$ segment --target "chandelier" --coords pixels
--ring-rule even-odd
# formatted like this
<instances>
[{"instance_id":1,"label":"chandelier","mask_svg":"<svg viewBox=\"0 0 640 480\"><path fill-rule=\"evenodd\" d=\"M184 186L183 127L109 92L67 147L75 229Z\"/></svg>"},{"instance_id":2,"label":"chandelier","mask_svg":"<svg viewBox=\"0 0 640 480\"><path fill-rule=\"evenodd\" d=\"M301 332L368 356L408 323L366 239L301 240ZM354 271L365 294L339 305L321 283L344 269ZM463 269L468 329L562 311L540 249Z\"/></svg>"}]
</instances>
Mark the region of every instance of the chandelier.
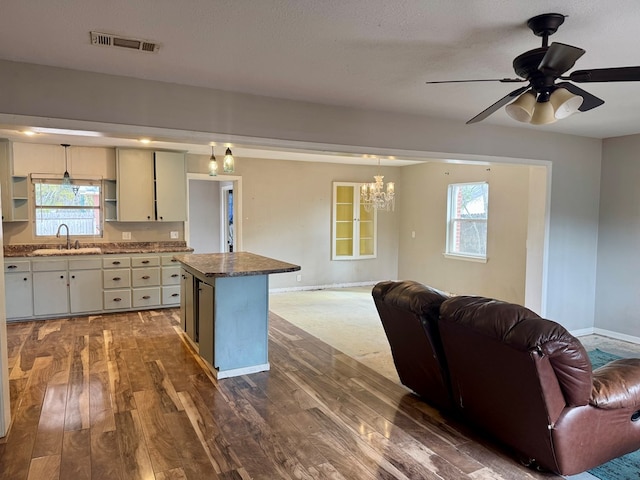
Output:
<instances>
[{"instance_id":1,"label":"chandelier","mask_svg":"<svg viewBox=\"0 0 640 480\"><path fill-rule=\"evenodd\" d=\"M360 196L362 204L367 212L370 212L372 209L388 211L393 211L395 207L395 187L394 182L387 182L386 189L383 181L384 175L374 175L375 183L366 183L361 186ZM378 157L378 167L380 167L380 160Z\"/></svg>"}]
</instances>

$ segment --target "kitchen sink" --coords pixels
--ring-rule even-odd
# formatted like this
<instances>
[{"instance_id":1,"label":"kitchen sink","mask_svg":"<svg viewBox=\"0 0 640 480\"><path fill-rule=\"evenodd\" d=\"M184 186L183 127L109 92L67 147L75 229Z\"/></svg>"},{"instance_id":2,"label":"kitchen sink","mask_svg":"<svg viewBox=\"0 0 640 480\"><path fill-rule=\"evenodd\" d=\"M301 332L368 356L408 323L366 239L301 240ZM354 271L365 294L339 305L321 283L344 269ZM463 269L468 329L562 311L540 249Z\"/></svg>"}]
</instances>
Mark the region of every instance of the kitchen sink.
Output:
<instances>
[{"instance_id":1,"label":"kitchen sink","mask_svg":"<svg viewBox=\"0 0 640 480\"><path fill-rule=\"evenodd\" d=\"M31 252L31 255L38 256L68 255L98 254L101 254L102 252L101 248L97 247L83 247L85 248L69 249L58 249L54 248L38 249Z\"/></svg>"}]
</instances>

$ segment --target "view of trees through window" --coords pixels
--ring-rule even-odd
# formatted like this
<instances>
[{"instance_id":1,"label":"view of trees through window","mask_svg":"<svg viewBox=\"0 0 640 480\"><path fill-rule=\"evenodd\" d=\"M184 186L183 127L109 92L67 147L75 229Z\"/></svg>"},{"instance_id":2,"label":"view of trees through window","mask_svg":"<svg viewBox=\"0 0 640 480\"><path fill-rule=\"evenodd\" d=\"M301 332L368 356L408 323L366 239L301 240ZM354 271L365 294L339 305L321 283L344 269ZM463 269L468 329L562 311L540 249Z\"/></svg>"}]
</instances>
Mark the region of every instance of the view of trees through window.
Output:
<instances>
[{"instance_id":1,"label":"view of trees through window","mask_svg":"<svg viewBox=\"0 0 640 480\"><path fill-rule=\"evenodd\" d=\"M448 212L448 228L447 253L458 255L481 257L486 257L487 237L488 193L488 183L477 183L455 184L449 185Z\"/></svg>"},{"instance_id":2,"label":"view of trees through window","mask_svg":"<svg viewBox=\"0 0 640 480\"><path fill-rule=\"evenodd\" d=\"M56 234L60 224L64 223L68 226L70 235L79 236L101 236L101 189L100 185L83 184L75 183L71 185L64 185L60 183L35 183L35 223L37 236L52 236Z\"/></svg>"}]
</instances>

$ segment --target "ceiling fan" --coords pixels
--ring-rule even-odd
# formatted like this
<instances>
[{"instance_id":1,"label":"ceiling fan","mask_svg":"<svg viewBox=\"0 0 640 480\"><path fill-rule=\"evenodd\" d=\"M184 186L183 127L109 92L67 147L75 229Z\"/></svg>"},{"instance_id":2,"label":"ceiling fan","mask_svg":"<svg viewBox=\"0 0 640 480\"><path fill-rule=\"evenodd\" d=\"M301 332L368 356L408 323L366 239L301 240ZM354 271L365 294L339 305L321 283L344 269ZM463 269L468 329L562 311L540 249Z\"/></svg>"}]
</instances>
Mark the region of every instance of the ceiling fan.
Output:
<instances>
[{"instance_id":1,"label":"ceiling fan","mask_svg":"<svg viewBox=\"0 0 640 480\"><path fill-rule=\"evenodd\" d=\"M592 69L574 71L568 75L564 75L586 51L581 48L557 42L548 45L548 37L557 31L558 27L564 23L565 15L554 13L547 13L530 18L526 23L536 36L542 37L542 46L519 55L513 61L514 71L520 78L485 79L440 81L430 81L426 84L477 82L485 81L507 83L529 83L511 92L465 123L470 124L482 121L505 105L507 113L516 120L534 124L547 124L568 116L577 111L585 112L604 104L603 100L587 92L573 83L640 81L640 66Z\"/></svg>"}]
</instances>

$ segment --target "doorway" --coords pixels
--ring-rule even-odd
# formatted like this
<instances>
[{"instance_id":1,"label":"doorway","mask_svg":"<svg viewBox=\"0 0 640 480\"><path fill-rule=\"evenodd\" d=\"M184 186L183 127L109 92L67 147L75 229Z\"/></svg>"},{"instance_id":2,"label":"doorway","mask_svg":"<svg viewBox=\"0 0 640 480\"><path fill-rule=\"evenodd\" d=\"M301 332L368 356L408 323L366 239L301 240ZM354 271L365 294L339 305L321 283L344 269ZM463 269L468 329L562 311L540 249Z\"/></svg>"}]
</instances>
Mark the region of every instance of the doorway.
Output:
<instances>
[{"instance_id":1,"label":"doorway","mask_svg":"<svg viewBox=\"0 0 640 480\"><path fill-rule=\"evenodd\" d=\"M239 251L242 247L241 204L241 177L231 176L211 176L204 174L187 174L188 219L185 223L185 239L188 246L193 248L195 253L219 253Z\"/></svg>"}]
</instances>

